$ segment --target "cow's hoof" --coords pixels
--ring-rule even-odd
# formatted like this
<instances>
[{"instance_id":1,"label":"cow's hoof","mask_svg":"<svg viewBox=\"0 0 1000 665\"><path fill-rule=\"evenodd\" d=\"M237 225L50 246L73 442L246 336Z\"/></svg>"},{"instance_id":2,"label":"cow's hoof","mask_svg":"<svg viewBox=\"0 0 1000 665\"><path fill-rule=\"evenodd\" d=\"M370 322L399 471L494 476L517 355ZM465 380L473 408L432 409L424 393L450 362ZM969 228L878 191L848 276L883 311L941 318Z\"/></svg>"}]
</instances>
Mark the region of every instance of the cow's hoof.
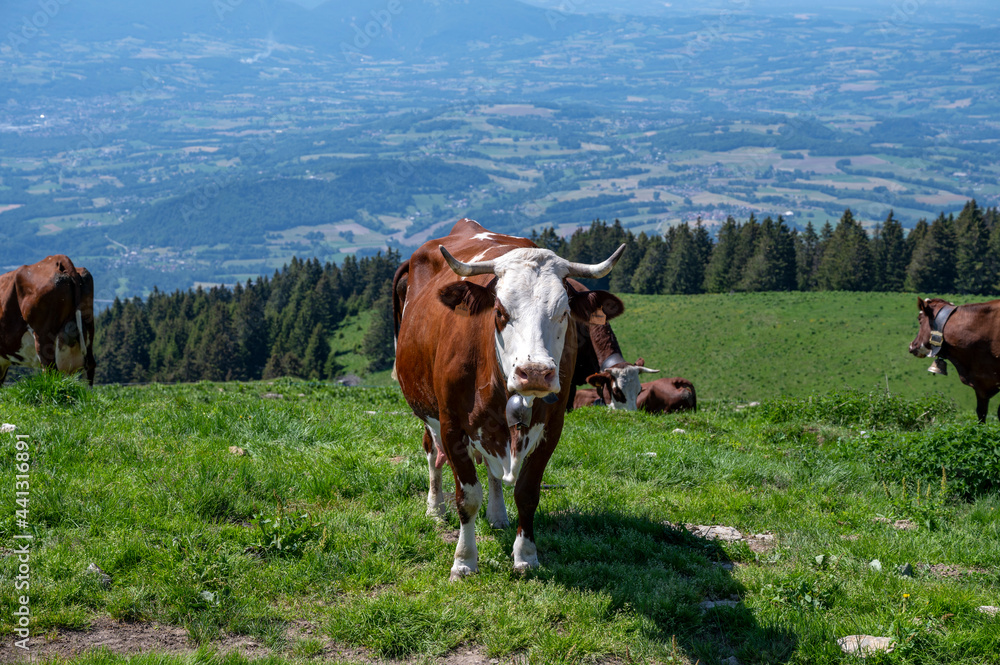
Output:
<instances>
[{"instance_id":1,"label":"cow's hoof","mask_svg":"<svg viewBox=\"0 0 1000 665\"><path fill-rule=\"evenodd\" d=\"M499 529L506 529L510 527L510 522L505 510L501 512L496 510L495 513L491 513L488 506L487 511L487 519L492 528Z\"/></svg>"},{"instance_id":2,"label":"cow's hoof","mask_svg":"<svg viewBox=\"0 0 1000 665\"><path fill-rule=\"evenodd\" d=\"M452 568L449 578L449 582L454 582L473 574L478 573L478 569L464 564L460 564L456 563Z\"/></svg>"},{"instance_id":3,"label":"cow's hoof","mask_svg":"<svg viewBox=\"0 0 1000 665\"><path fill-rule=\"evenodd\" d=\"M443 503L436 506L428 505L425 515L439 521L443 521L446 516L447 511L446 507Z\"/></svg>"},{"instance_id":4,"label":"cow's hoof","mask_svg":"<svg viewBox=\"0 0 1000 665\"><path fill-rule=\"evenodd\" d=\"M514 566L514 570L521 573L540 567L539 561L535 558L534 560L528 561L515 562Z\"/></svg>"}]
</instances>

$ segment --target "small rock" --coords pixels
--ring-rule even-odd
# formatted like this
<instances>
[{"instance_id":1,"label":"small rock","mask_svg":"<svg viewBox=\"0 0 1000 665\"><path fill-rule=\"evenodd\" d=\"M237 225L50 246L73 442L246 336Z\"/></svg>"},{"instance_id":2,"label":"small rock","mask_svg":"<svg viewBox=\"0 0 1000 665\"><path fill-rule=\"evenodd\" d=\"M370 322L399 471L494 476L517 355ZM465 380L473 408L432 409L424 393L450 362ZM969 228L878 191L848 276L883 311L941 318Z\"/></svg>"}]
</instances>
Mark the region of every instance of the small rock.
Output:
<instances>
[{"instance_id":1,"label":"small rock","mask_svg":"<svg viewBox=\"0 0 1000 665\"><path fill-rule=\"evenodd\" d=\"M111 585L111 577L105 573L102 569L92 562L86 569L86 573L97 576L100 583L106 588Z\"/></svg>"},{"instance_id":2,"label":"small rock","mask_svg":"<svg viewBox=\"0 0 1000 665\"><path fill-rule=\"evenodd\" d=\"M864 658L875 653L882 652L887 653L893 651L893 642L892 638L886 637L880 637L865 635L850 635L837 640L838 644L844 653L854 654L862 658Z\"/></svg>"},{"instance_id":3,"label":"small rock","mask_svg":"<svg viewBox=\"0 0 1000 665\"><path fill-rule=\"evenodd\" d=\"M900 530L915 530L919 527L916 523L908 519L903 519L901 520L896 520L892 525L895 529Z\"/></svg>"},{"instance_id":4,"label":"small rock","mask_svg":"<svg viewBox=\"0 0 1000 665\"><path fill-rule=\"evenodd\" d=\"M908 563L902 565L897 567L897 570L900 575L907 577L914 577L914 571L912 565Z\"/></svg>"},{"instance_id":5,"label":"small rock","mask_svg":"<svg viewBox=\"0 0 1000 665\"><path fill-rule=\"evenodd\" d=\"M218 606L219 602L216 597L215 593L208 591L203 591L199 594L206 602L212 605Z\"/></svg>"},{"instance_id":6,"label":"small rock","mask_svg":"<svg viewBox=\"0 0 1000 665\"><path fill-rule=\"evenodd\" d=\"M710 526L704 525L685 524L685 526L693 535L710 540L737 541L744 539L742 533L736 529L732 527L717 525Z\"/></svg>"},{"instance_id":7,"label":"small rock","mask_svg":"<svg viewBox=\"0 0 1000 665\"><path fill-rule=\"evenodd\" d=\"M731 600L720 600L716 601L704 601L699 605L703 612L704 612L717 607L729 607L727 608L736 607L739 603L739 601Z\"/></svg>"},{"instance_id":8,"label":"small rock","mask_svg":"<svg viewBox=\"0 0 1000 665\"><path fill-rule=\"evenodd\" d=\"M756 407L760 405L760 402L758 401L752 401L747 404L748 407Z\"/></svg>"},{"instance_id":9,"label":"small rock","mask_svg":"<svg viewBox=\"0 0 1000 665\"><path fill-rule=\"evenodd\" d=\"M869 564L870 568L877 572L882 572L882 563L877 559L873 559Z\"/></svg>"},{"instance_id":10,"label":"small rock","mask_svg":"<svg viewBox=\"0 0 1000 665\"><path fill-rule=\"evenodd\" d=\"M264 399L283 399L283 395L279 393L268 392L263 394L262 397Z\"/></svg>"},{"instance_id":11,"label":"small rock","mask_svg":"<svg viewBox=\"0 0 1000 665\"><path fill-rule=\"evenodd\" d=\"M847 534L845 535L841 535L840 538L844 540L851 541L855 541L859 540L860 536L859 534Z\"/></svg>"},{"instance_id":12,"label":"small rock","mask_svg":"<svg viewBox=\"0 0 1000 665\"><path fill-rule=\"evenodd\" d=\"M638 457L656 457L658 453L654 452L644 452L646 453L641 453L636 456Z\"/></svg>"},{"instance_id":13,"label":"small rock","mask_svg":"<svg viewBox=\"0 0 1000 665\"><path fill-rule=\"evenodd\" d=\"M674 434L685 434L686 430L680 428L676 428L671 432Z\"/></svg>"},{"instance_id":14,"label":"small rock","mask_svg":"<svg viewBox=\"0 0 1000 665\"><path fill-rule=\"evenodd\" d=\"M0 427L0 433L9 433L14 432L17 428L14 424L4 423Z\"/></svg>"},{"instance_id":15,"label":"small rock","mask_svg":"<svg viewBox=\"0 0 1000 665\"><path fill-rule=\"evenodd\" d=\"M1000 607L994 606L979 606L976 610L980 612L992 616L997 616L1000 611Z\"/></svg>"},{"instance_id":16,"label":"small rock","mask_svg":"<svg viewBox=\"0 0 1000 665\"><path fill-rule=\"evenodd\" d=\"M730 656L730 657L721 661L723 665L742 665L736 656Z\"/></svg>"},{"instance_id":17,"label":"small rock","mask_svg":"<svg viewBox=\"0 0 1000 665\"><path fill-rule=\"evenodd\" d=\"M237 446L230 446L228 449L231 454L239 456L245 456L246 454L245 450Z\"/></svg>"}]
</instances>

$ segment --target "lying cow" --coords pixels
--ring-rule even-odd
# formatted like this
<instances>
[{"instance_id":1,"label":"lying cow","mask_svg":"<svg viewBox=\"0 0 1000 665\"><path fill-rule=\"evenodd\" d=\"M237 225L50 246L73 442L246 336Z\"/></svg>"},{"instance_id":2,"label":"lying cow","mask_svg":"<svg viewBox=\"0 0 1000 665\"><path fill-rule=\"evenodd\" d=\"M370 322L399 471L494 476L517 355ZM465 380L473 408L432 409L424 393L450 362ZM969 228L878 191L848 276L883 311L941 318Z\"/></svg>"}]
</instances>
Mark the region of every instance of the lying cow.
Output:
<instances>
[{"instance_id":1,"label":"lying cow","mask_svg":"<svg viewBox=\"0 0 1000 665\"><path fill-rule=\"evenodd\" d=\"M614 362L606 369L588 376L586 382L595 388L579 390L574 397L573 407L602 405L610 408L632 411L637 409L637 400L642 387L637 376L641 373L655 373L659 371L644 367L644 359L639 358L634 365L624 362Z\"/></svg>"},{"instance_id":2,"label":"lying cow","mask_svg":"<svg viewBox=\"0 0 1000 665\"><path fill-rule=\"evenodd\" d=\"M654 413L669 413L677 411L697 409L695 389L691 381L678 377L673 377L642 384L636 400L638 410ZM598 386L594 389L584 389L577 391L574 403L574 408L611 405L613 384L610 378L598 374L592 377L591 383Z\"/></svg>"},{"instance_id":3,"label":"lying cow","mask_svg":"<svg viewBox=\"0 0 1000 665\"><path fill-rule=\"evenodd\" d=\"M686 379L677 377L662 378L655 381L643 384L637 399L637 409L650 413L668 413L686 410L697 410L696 394L693 384Z\"/></svg>"},{"instance_id":4,"label":"lying cow","mask_svg":"<svg viewBox=\"0 0 1000 665\"><path fill-rule=\"evenodd\" d=\"M25 265L0 276L0 386L5 379L10 366L54 367L66 374L86 370L88 382L93 385L96 364L93 348L94 331L93 298L94 290L93 279L87 269L75 267L70 259L63 255L52 255L32 265Z\"/></svg>"},{"instance_id":5,"label":"lying cow","mask_svg":"<svg viewBox=\"0 0 1000 665\"><path fill-rule=\"evenodd\" d=\"M516 570L539 566L533 524L543 473L561 435L578 346L574 320L604 322L625 310L620 300L605 291L580 291L567 285L567 277L598 278L607 274L624 251L624 245L602 263L591 265L569 262L523 238L491 233L472 220L462 219L445 238L425 242L394 277L394 319L397 323L395 374L407 402L425 425L423 440L429 468L428 514L443 512L442 467L446 460L455 477L456 503L461 525L451 573L452 581L479 570L474 521L484 499L472 457L479 455L486 461L489 481L488 519L496 528L509 526L500 481L513 485L519 524L512 552Z\"/></svg>"},{"instance_id":6,"label":"lying cow","mask_svg":"<svg viewBox=\"0 0 1000 665\"><path fill-rule=\"evenodd\" d=\"M958 373L961 381L975 390L977 401L976 412L980 422L986 421L990 399L1000 391L1000 306L1000 300L957 306L938 298L924 299L918 297L918 317L919 329L916 337L909 345L909 353L922 358L930 356L935 358L935 370L942 374L945 366L942 361L951 361ZM1000 407L996 415L1000 418Z\"/></svg>"},{"instance_id":7,"label":"lying cow","mask_svg":"<svg viewBox=\"0 0 1000 665\"><path fill-rule=\"evenodd\" d=\"M576 385L587 384L597 387L600 394L603 384L608 383L608 395L602 398L605 404L614 409L635 410L637 397L640 389L639 375L645 373L655 373L659 370L646 368L641 358L634 365L626 362L614 332L608 323L592 323L576 322L577 336L580 345L573 377L569 403L571 409L576 407ZM585 291L585 286L574 280L568 280L571 287ZM600 381L602 375L607 381Z\"/></svg>"}]
</instances>

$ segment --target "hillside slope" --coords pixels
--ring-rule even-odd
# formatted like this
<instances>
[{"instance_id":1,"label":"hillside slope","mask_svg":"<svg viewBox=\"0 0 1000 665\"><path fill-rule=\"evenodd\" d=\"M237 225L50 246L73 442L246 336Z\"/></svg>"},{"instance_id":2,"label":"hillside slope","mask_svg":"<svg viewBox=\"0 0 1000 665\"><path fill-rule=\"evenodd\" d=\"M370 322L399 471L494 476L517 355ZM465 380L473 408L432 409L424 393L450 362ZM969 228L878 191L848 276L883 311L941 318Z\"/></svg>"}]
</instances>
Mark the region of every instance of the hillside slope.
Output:
<instances>
[{"instance_id":1,"label":"hillside slope","mask_svg":"<svg viewBox=\"0 0 1000 665\"><path fill-rule=\"evenodd\" d=\"M957 400L963 409L975 407L973 391L961 384L954 370L946 378L927 373L929 361L916 359L908 353L908 345L917 332L915 295L900 293L798 292L687 296L646 296L622 294L627 311L613 323L627 359L644 356L647 366L662 370L660 376L683 376L694 382L700 398L754 400L782 396L802 396L846 387L867 389L888 384L890 391L914 398L937 391ZM955 303L969 302L958 297L949 297Z\"/></svg>"}]
</instances>

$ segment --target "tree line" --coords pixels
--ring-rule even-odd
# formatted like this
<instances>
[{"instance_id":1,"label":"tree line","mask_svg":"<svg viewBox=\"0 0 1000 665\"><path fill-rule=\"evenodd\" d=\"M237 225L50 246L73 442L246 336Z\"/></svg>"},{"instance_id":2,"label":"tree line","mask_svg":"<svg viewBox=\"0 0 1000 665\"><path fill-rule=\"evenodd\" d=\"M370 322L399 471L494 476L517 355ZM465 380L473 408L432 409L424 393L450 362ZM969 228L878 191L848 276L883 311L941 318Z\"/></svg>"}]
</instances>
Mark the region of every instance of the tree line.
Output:
<instances>
[{"instance_id":1,"label":"tree line","mask_svg":"<svg viewBox=\"0 0 1000 665\"><path fill-rule=\"evenodd\" d=\"M792 229L781 216L759 220L752 216L742 223L729 216L712 235L703 223L671 225L664 234L633 234L616 221L610 225L598 220L564 240L551 227L530 236L537 243L573 261L592 262L605 259L621 242L629 247L610 276L591 285L622 293L661 294L724 293L734 291L844 290L849 291L903 291L927 293L956 293L978 295L1000 292L1000 213L997 208L982 208L971 199L957 216L941 214L931 222L922 220L907 234L892 212L869 233L847 209L835 225L828 221L817 231L810 222L803 230Z\"/></svg>"},{"instance_id":2,"label":"tree line","mask_svg":"<svg viewBox=\"0 0 1000 665\"><path fill-rule=\"evenodd\" d=\"M982 208L972 199L957 216L941 214L930 223L923 219L907 234L892 212L869 233L847 209L835 226L828 221L818 231L809 223L802 231L790 228L782 217L740 222L730 217L712 235L703 223L673 225L662 235L630 232L616 220L610 224L599 220L563 239L552 226L530 236L535 242L572 261L601 262L624 242L628 247L612 274L589 285L619 293L682 294L804 290L907 291L929 294L954 293L977 295L1000 292L1000 213L997 208ZM341 266L296 258L270 278L262 277L231 288L220 287L163 293L156 290L146 299L118 300L97 318L98 382L248 380L286 376L316 379L335 379L343 370L330 343L345 318L371 308L373 315L360 349L373 372L391 367L393 356L390 285L401 254L393 250L359 260L349 256Z\"/></svg>"},{"instance_id":3,"label":"tree line","mask_svg":"<svg viewBox=\"0 0 1000 665\"><path fill-rule=\"evenodd\" d=\"M401 260L397 251L357 260L348 256L342 265L295 258L270 278L264 277L231 287L217 287L165 293L155 290L145 299L117 300L97 317L98 383L248 380L293 376L310 379L335 379L343 370L329 342L345 318L367 309L390 309L388 293L394 271ZM373 371L391 365L392 335L378 337L385 326L373 326L363 341L363 352L371 359Z\"/></svg>"}]
</instances>

